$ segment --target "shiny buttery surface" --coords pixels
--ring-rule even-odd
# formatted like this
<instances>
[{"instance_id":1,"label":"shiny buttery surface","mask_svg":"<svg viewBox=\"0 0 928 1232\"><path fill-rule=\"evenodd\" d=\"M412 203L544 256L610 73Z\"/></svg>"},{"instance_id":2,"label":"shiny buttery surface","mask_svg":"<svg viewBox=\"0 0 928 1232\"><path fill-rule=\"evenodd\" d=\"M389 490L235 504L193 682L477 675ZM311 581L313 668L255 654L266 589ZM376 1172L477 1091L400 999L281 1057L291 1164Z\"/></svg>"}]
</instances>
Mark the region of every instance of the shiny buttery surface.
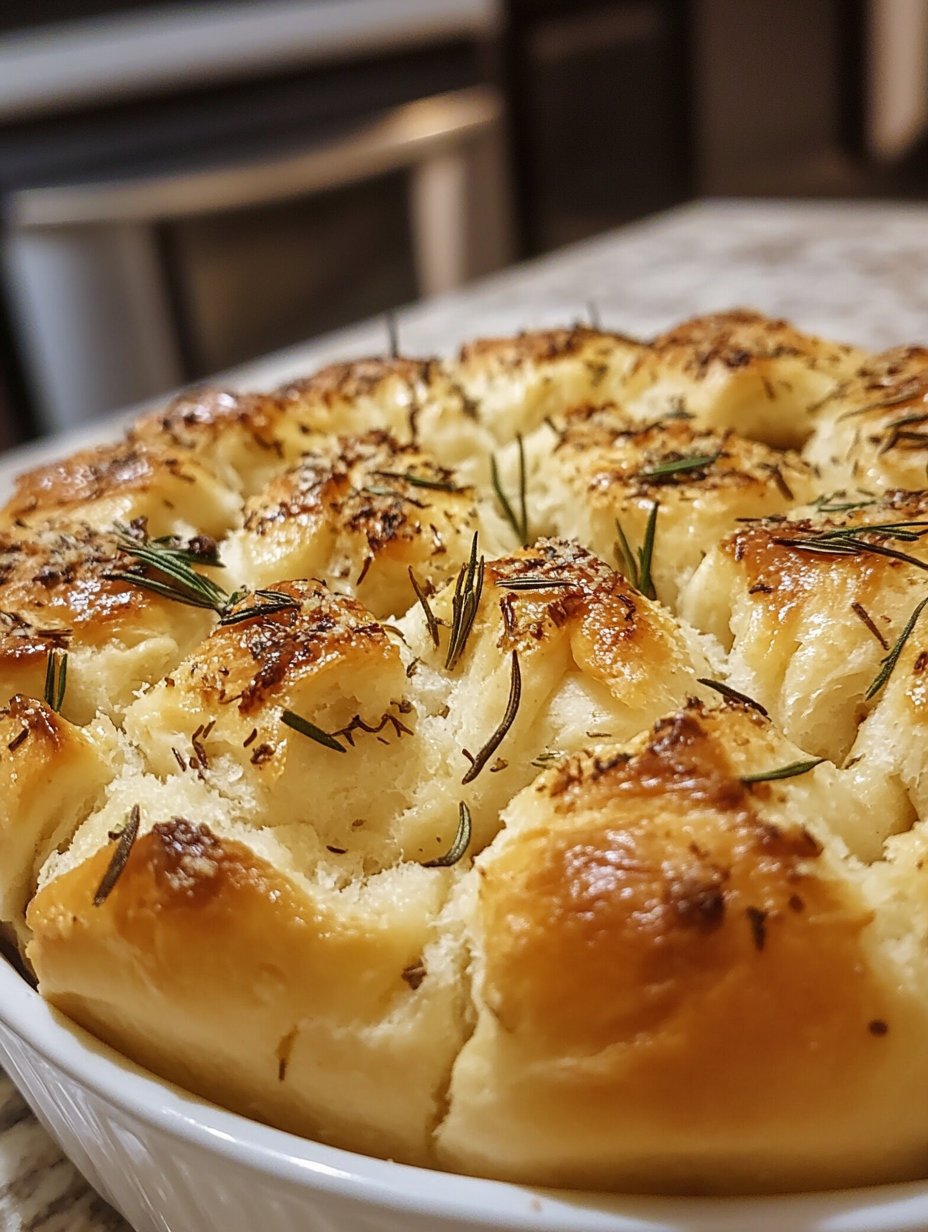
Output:
<instances>
[{"instance_id":1,"label":"shiny buttery surface","mask_svg":"<svg viewBox=\"0 0 928 1232\"><path fill-rule=\"evenodd\" d=\"M875 347L918 337L928 300L925 290L927 215L920 211L862 207L844 212L834 207L722 207L700 206L503 276L482 288L413 310L400 321L401 341L409 351L446 350L462 337L581 316L587 301L594 300L607 326L645 332L659 329L682 314L744 302L793 317L801 326ZM858 1195L750 1203L666 1203L572 1199L565 1205L509 1187L414 1173L425 1204L441 1204L450 1221L443 1227L490 1226L589 1228L648 1228L800 1228L883 1229L928 1227L928 1213L917 1186L881 1191L874 1206ZM344 335L327 347L292 353L255 367L242 382L266 385L305 372L323 360L384 346L378 326ZM174 1228L247 1227L247 1205L236 1206L231 1186L222 1196L209 1193L216 1166L202 1161L201 1194ZM34 1208L3 1206L31 1193L28 1168L20 1164L13 1193L0 1190L4 1227L81 1228L59 1208L60 1223L35 1221ZM412 1211L392 1218L342 1207L333 1226L346 1229L417 1227ZM293 1213L290 1172L279 1160L269 1169L282 1219ZM157 1190L183 1192L164 1140ZM411 1175L377 1161L356 1161L368 1189L378 1177ZM132 1189L126 1184L112 1191L141 1227L156 1227L132 1206ZM266 1145L270 1137L286 1154L295 1140L252 1127L247 1136ZM238 1132L245 1123L216 1112L211 1133ZM0 1122L0 1163L6 1164L9 1135ZM242 1203L253 1189L255 1203L263 1185L243 1185ZM31 1006L27 1014L49 1014L23 990ZM418 1224L436 1228L437 1220L423 1211ZM325 1161L340 1153L313 1149L313 1157ZM112 1227L95 1214L87 1228ZM71 1119L83 1101L71 1093ZM139 1134L123 1124L123 1141ZM274 1226L267 1206L262 1226ZM19 1065L35 1065L35 1059L19 1057ZM317 1201L320 1221L325 1202ZM0 997L5 1012L10 998Z\"/></svg>"}]
</instances>

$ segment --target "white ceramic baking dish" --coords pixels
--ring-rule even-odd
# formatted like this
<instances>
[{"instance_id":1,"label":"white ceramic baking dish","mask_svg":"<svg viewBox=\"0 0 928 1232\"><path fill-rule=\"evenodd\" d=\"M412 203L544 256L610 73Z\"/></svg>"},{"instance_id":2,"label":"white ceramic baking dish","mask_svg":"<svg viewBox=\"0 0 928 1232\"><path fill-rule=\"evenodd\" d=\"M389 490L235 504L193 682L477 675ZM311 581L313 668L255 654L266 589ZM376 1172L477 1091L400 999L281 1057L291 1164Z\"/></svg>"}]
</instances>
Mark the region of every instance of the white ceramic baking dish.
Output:
<instances>
[{"instance_id":1,"label":"white ceramic baking dish","mask_svg":"<svg viewBox=\"0 0 928 1232\"><path fill-rule=\"evenodd\" d=\"M7 962L0 958L0 1059L42 1122L89 1181L141 1232L460 1232L482 1229L546 1232L924 1232L928 1227L928 1182L831 1193L748 1199L614 1197L533 1189L404 1166L322 1146L225 1112L149 1075L91 1037L48 1006Z\"/></svg>"}]
</instances>

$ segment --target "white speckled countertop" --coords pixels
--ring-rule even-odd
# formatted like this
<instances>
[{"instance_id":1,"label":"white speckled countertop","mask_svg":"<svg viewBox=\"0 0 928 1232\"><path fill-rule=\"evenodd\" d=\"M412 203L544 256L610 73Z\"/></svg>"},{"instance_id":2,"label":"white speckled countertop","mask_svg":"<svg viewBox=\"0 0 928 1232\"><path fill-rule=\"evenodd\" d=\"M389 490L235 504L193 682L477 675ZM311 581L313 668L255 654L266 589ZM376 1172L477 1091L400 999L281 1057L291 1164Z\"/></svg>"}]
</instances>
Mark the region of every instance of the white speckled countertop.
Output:
<instances>
[{"instance_id":1,"label":"white speckled countertop","mask_svg":"<svg viewBox=\"0 0 928 1232\"><path fill-rule=\"evenodd\" d=\"M706 202L686 207L508 271L460 293L417 306L398 315L402 350L411 355L446 352L471 336L576 320L594 303L605 327L647 335L694 313L741 305L788 317L807 330L876 349L907 341L928 341L928 205ZM128 1228L87 1186L46 1135L8 1082L0 1074L0 1229L4 1232L110 1232ZM252 364L233 375L237 383L262 388L302 374L329 360L385 350L386 338L383 323L365 324ZM23 464L39 454L71 446L60 438L21 454Z\"/></svg>"}]
</instances>

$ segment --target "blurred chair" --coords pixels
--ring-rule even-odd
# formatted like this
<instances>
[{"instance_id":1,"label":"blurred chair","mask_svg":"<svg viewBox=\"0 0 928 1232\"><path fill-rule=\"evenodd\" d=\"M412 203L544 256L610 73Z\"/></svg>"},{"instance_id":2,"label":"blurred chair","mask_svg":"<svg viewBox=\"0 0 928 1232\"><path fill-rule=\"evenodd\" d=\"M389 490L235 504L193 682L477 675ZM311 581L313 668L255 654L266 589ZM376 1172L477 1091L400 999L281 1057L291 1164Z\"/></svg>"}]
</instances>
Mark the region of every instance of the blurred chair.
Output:
<instances>
[{"instance_id":1,"label":"blurred chair","mask_svg":"<svg viewBox=\"0 0 928 1232\"><path fill-rule=\"evenodd\" d=\"M392 177L402 177L416 291L423 296L445 291L506 263L513 254L500 96L489 86L476 86L399 105L328 140L282 154L198 169L20 190L8 199L3 249L8 291L22 351L35 390L42 428L57 429L131 403L247 356L247 344L265 315L304 272L324 271L324 279L363 278L363 269L338 268L338 253L301 223L288 221L287 209L334 197L351 187L370 190ZM358 228L377 231L377 214L358 214ZM247 214L250 231L235 238L234 220ZM270 343L269 349L297 340L283 335ZM238 257L252 264L235 277ZM378 246L389 242L389 235L377 233Z\"/></svg>"}]
</instances>

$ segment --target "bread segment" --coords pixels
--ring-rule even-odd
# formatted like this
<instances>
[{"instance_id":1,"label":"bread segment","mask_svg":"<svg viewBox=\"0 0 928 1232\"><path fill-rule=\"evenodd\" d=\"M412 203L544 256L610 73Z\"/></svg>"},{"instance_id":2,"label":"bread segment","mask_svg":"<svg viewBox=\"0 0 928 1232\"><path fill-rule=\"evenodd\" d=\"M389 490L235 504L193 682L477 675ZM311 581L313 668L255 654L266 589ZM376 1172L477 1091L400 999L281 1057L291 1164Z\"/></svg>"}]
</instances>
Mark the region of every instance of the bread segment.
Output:
<instances>
[{"instance_id":1,"label":"bread segment","mask_svg":"<svg viewBox=\"0 0 928 1232\"><path fill-rule=\"evenodd\" d=\"M499 456L499 472L504 490L514 503L520 484L524 482L530 535L549 534L579 541L627 572L629 567L620 543L623 535L635 561L647 543L649 519L655 517L649 573L657 598L677 610L682 589L705 554L742 519L782 513L796 503L809 500L819 491L816 473L793 452L779 452L728 430L707 429L685 415L643 425L614 405L576 407L527 438L522 453L512 444Z\"/></svg>"},{"instance_id":2,"label":"bread segment","mask_svg":"<svg viewBox=\"0 0 928 1232\"><path fill-rule=\"evenodd\" d=\"M646 351L645 344L623 335L577 325L573 328L525 332L511 338L483 338L462 347L456 363L451 368L455 380L468 399L469 407L495 443L506 443L539 427L546 416L557 415L575 405L615 401L622 398L627 376Z\"/></svg>"},{"instance_id":3,"label":"bread segment","mask_svg":"<svg viewBox=\"0 0 928 1232\"><path fill-rule=\"evenodd\" d=\"M760 716L737 705L710 712L691 706L630 746L573 757L545 773L506 810L504 831L478 861L479 889L473 924L477 1026L455 1062L447 1115L438 1133L439 1158L446 1166L524 1183L652 1192L755 1192L886 1181L910 1174L924 1145L925 1119L910 1097L928 1084L928 1062L917 1041L927 1026L923 952L911 968L882 948L863 874L829 832L849 796L814 771L784 782L748 785L741 776L774 770L801 755Z\"/></svg>"},{"instance_id":4,"label":"bread segment","mask_svg":"<svg viewBox=\"0 0 928 1232\"><path fill-rule=\"evenodd\" d=\"M99 530L111 530L118 524L142 523L150 536L177 535L188 537L201 534L217 537L229 530L239 514L238 494L225 485L205 460L160 442L126 442L78 452L66 459L37 468L19 477L12 496L0 512L0 529L10 530L51 526L65 530L77 524L90 525Z\"/></svg>"},{"instance_id":5,"label":"bread segment","mask_svg":"<svg viewBox=\"0 0 928 1232\"><path fill-rule=\"evenodd\" d=\"M865 356L859 350L803 333L786 321L770 318L752 310L738 309L689 319L653 340L634 367L623 393L624 406L638 419L649 421L682 412L692 415L699 425L720 430L732 429L742 435L779 448L800 446L814 427L813 408L832 391L837 383L850 375Z\"/></svg>"},{"instance_id":6,"label":"bread segment","mask_svg":"<svg viewBox=\"0 0 928 1232\"><path fill-rule=\"evenodd\" d=\"M281 577L316 577L340 591L357 596L379 618L403 614L417 599L408 571L414 570L417 584L430 593L455 574L469 554L474 534L478 534L484 550L494 555L513 545L513 534L476 490L416 445L400 445L395 438L380 430L357 437L338 437L318 443L296 466L276 478L246 504L242 528L231 536L224 553L231 572L252 586L268 586Z\"/></svg>"},{"instance_id":7,"label":"bread segment","mask_svg":"<svg viewBox=\"0 0 928 1232\"><path fill-rule=\"evenodd\" d=\"M923 490L928 482L928 357L928 351L921 346L898 347L870 358L814 411L815 430L805 446L805 457L819 469L828 490L842 489L859 499L890 489Z\"/></svg>"},{"instance_id":8,"label":"bread segment","mask_svg":"<svg viewBox=\"0 0 928 1232\"><path fill-rule=\"evenodd\" d=\"M925 568L928 563L928 495L900 492L860 507L845 508L841 501L794 511L788 518L762 520L735 531L710 552L695 573L681 604L684 616L730 649L728 667L731 683L761 702L790 738L806 750L841 763L853 743L858 725L872 706L867 694L881 664L925 589Z\"/></svg>"},{"instance_id":9,"label":"bread segment","mask_svg":"<svg viewBox=\"0 0 928 1232\"><path fill-rule=\"evenodd\" d=\"M140 1063L210 1100L304 1136L416 1164L431 1159L430 1132L451 1061L465 1033L463 965L453 910L442 912L454 872L405 864L341 889L302 875L284 846L229 819L227 805L186 782L150 787L139 781L134 800L142 800L140 833L112 893L96 906L94 901L115 849L103 826L123 826L130 794L123 791L93 824L98 847L44 886L31 905L28 921L36 937L29 949L45 995L69 1016ZM83 834L78 844L86 850L92 836Z\"/></svg>"},{"instance_id":10,"label":"bread segment","mask_svg":"<svg viewBox=\"0 0 928 1232\"><path fill-rule=\"evenodd\" d=\"M126 548L145 541L139 529L121 535L76 523L0 532L0 705L16 693L42 696L49 655L68 655L68 683L62 703L63 714L74 722L89 723L98 712L117 719L142 685L159 679L206 635L214 620L213 614L153 593L144 586L145 578L161 576L140 566ZM187 546L211 548L202 539ZM216 578L220 570L207 570Z\"/></svg>"}]
</instances>

